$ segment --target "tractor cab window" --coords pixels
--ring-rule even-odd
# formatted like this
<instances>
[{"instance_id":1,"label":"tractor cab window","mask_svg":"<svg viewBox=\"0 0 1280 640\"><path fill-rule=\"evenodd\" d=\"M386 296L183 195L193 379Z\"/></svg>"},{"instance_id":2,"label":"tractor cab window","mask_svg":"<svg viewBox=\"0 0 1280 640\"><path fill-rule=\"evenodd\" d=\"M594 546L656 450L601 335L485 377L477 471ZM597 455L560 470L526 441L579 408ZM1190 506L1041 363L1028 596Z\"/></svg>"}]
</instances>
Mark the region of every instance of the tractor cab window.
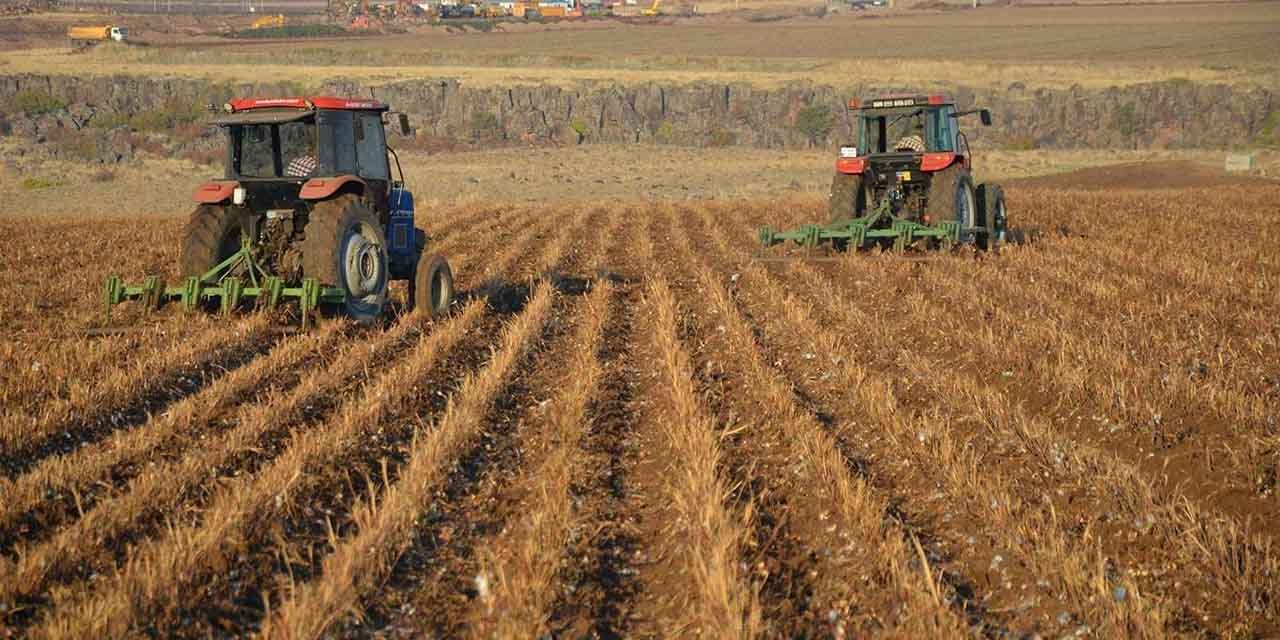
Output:
<instances>
[{"instance_id":1,"label":"tractor cab window","mask_svg":"<svg viewBox=\"0 0 1280 640\"><path fill-rule=\"evenodd\" d=\"M250 124L231 127L231 139L233 148L232 163L234 177L255 178L308 177L317 170L316 145L314 128L309 121L303 120L278 124Z\"/></svg>"},{"instance_id":2,"label":"tractor cab window","mask_svg":"<svg viewBox=\"0 0 1280 640\"><path fill-rule=\"evenodd\" d=\"M351 111L333 110L331 111L320 111L317 117L320 143L320 164L330 175L357 174L355 130L355 117Z\"/></svg>"},{"instance_id":3,"label":"tractor cab window","mask_svg":"<svg viewBox=\"0 0 1280 640\"><path fill-rule=\"evenodd\" d=\"M359 175L364 178L378 180L389 180L390 176L388 160L381 117L379 113L358 113L355 132L356 136L357 160L359 168Z\"/></svg>"},{"instance_id":4,"label":"tractor cab window","mask_svg":"<svg viewBox=\"0 0 1280 640\"><path fill-rule=\"evenodd\" d=\"M233 137L238 138L236 159L237 163L236 172L237 176L267 178L276 176L275 159L272 144L271 125L246 125L233 129Z\"/></svg>"},{"instance_id":5,"label":"tractor cab window","mask_svg":"<svg viewBox=\"0 0 1280 640\"><path fill-rule=\"evenodd\" d=\"M861 120L860 147L871 153L916 153L954 150L952 123L949 113L955 109L950 106L932 108L918 107L899 109L877 109L863 112Z\"/></svg>"}]
</instances>

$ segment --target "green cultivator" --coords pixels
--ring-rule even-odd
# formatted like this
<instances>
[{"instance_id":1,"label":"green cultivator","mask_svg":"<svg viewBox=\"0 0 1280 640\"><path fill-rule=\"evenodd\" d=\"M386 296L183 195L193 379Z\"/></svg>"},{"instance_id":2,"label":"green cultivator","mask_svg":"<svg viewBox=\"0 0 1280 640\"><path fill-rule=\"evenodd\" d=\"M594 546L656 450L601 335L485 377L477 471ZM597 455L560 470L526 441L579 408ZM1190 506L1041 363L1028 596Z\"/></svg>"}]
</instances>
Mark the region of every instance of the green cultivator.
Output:
<instances>
[{"instance_id":1,"label":"green cultivator","mask_svg":"<svg viewBox=\"0 0 1280 640\"><path fill-rule=\"evenodd\" d=\"M759 240L764 248L790 241L804 247L817 247L829 243L838 249L852 248L857 249L866 248L883 241L892 241L894 250L901 251L920 239L935 239L943 250L949 249L961 240L961 227L955 220L945 220L933 225L922 224L909 219L893 215L890 201L886 198L874 211L863 217L837 221L826 224L807 224L788 231L778 231L767 225L759 229Z\"/></svg>"},{"instance_id":2,"label":"green cultivator","mask_svg":"<svg viewBox=\"0 0 1280 640\"><path fill-rule=\"evenodd\" d=\"M304 327L310 314L322 304L343 304L347 294L342 288L322 286L316 278L304 278L290 287L283 278L271 275L253 259L250 240L243 236L240 249L204 274L185 278L181 286L170 287L156 275L146 276L140 286L127 286L119 276L109 276L105 282L104 295L107 309L128 300L141 300L149 310L159 308L164 302L179 301L186 310L194 310L208 303L216 302L223 315L231 313L243 301L254 301L268 309L274 309L282 300L295 299L300 305Z\"/></svg>"}]
</instances>

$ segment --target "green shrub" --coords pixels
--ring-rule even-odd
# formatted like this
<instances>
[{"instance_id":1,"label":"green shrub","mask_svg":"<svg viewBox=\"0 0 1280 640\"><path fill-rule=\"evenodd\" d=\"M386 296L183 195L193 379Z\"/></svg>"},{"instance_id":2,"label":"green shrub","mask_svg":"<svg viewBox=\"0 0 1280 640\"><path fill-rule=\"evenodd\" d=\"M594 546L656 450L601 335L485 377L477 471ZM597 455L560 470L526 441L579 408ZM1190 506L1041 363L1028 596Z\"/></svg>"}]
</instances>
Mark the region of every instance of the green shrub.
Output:
<instances>
[{"instance_id":1,"label":"green shrub","mask_svg":"<svg viewBox=\"0 0 1280 640\"><path fill-rule=\"evenodd\" d=\"M250 39L294 38L323 37L341 35L347 33L346 29L338 25L326 24L313 24L311 25L287 25L280 27L241 30L232 33L231 37L235 38Z\"/></svg>"},{"instance_id":2,"label":"green shrub","mask_svg":"<svg viewBox=\"0 0 1280 640\"><path fill-rule=\"evenodd\" d=\"M1280 137L1277 136L1277 130L1280 129L1280 110L1273 110L1268 115L1261 128L1259 139L1260 143L1266 145L1273 145L1280 144Z\"/></svg>"},{"instance_id":3,"label":"green shrub","mask_svg":"<svg viewBox=\"0 0 1280 640\"><path fill-rule=\"evenodd\" d=\"M491 112L485 111L477 111L472 114L470 123L472 138L477 140L484 139L489 139L499 137L501 133L501 128L497 116Z\"/></svg>"},{"instance_id":4,"label":"green shrub","mask_svg":"<svg viewBox=\"0 0 1280 640\"><path fill-rule=\"evenodd\" d=\"M657 142L663 144L669 144L675 141L675 136L674 127L669 120L663 120L658 126L654 134Z\"/></svg>"},{"instance_id":5,"label":"green shrub","mask_svg":"<svg viewBox=\"0 0 1280 640\"><path fill-rule=\"evenodd\" d=\"M832 127L830 109L825 105L811 105L801 109L797 115L796 128L805 135L810 145L815 146L825 141Z\"/></svg>"},{"instance_id":6,"label":"green shrub","mask_svg":"<svg viewBox=\"0 0 1280 640\"><path fill-rule=\"evenodd\" d=\"M1124 137L1129 138L1133 137L1137 133L1138 125L1138 119L1136 111L1136 107L1134 103L1127 103L1118 107L1115 112L1113 120L1117 129Z\"/></svg>"},{"instance_id":7,"label":"green shrub","mask_svg":"<svg viewBox=\"0 0 1280 640\"><path fill-rule=\"evenodd\" d=\"M14 95L12 100L15 109L29 116L36 116L57 111L66 108L67 102L45 93L31 90L23 90Z\"/></svg>"},{"instance_id":8,"label":"green shrub","mask_svg":"<svg viewBox=\"0 0 1280 640\"><path fill-rule=\"evenodd\" d=\"M1036 143L1033 137L1026 135L1016 136L1009 139L1004 146L1005 150L1016 151L1027 151L1036 149Z\"/></svg>"},{"instance_id":9,"label":"green shrub","mask_svg":"<svg viewBox=\"0 0 1280 640\"><path fill-rule=\"evenodd\" d=\"M45 189L54 187L57 183L48 179L36 177L29 177L23 179L20 183L20 189L27 191L31 191Z\"/></svg>"},{"instance_id":10,"label":"green shrub","mask_svg":"<svg viewBox=\"0 0 1280 640\"><path fill-rule=\"evenodd\" d=\"M737 141L736 136L733 132L723 129L716 129L709 132L707 139L707 146L716 148L727 147L735 145Z\"/></svg>"},{"instance_id":11,"label":"green shrub","mask_svg":"<svg viewBox=\"0 0 1280 640\"><path fill-rule=\"evenodd\" d=\"M586 122L580 118L574 118L570 124L570 126L577 136L577 140L578 144L582 144L589 132L589 128Z\"/></svg>"}]
</instances>

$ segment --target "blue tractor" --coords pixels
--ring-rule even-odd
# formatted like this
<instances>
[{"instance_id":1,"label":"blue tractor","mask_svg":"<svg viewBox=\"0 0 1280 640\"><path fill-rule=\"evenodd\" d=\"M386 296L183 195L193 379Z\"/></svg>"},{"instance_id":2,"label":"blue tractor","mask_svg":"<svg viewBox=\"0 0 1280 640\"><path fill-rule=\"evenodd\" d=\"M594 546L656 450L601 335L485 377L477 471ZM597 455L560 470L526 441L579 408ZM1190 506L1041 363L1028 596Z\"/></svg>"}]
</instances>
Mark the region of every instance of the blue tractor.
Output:
<instances>
[{"instance_id":1,"label":"blue tractor","mask_svg":"<svg viewBox=\"0 0 1280 640\"><path fill-rule=\"evenodd\" d=\"M378 101L327 97L304 98L252 98L229 101L212 123L224 129L227 143L224 177L202 184L193 195L196 205L183 231L179 264L181 280L170 287L157 276L148 276L141 285L127 286L117 275L106 278L105 293L107 307L135 298L153 307L173 299L190 309L215 305L227 313L251 300L272 308L284 299L298 300L305 320L322 305L336 308L364 325L378 321L386 307L390 280L408 281L410 305L435 317L448 311L453 297L453 275L444 257L424 253L429 238L415 224L413 194L406 188L398 157L387 145L384 125L393 122L407 135L409 120ZM391 173L391 160L395 160L396 178Z\"/></svg>"}]
</instances>

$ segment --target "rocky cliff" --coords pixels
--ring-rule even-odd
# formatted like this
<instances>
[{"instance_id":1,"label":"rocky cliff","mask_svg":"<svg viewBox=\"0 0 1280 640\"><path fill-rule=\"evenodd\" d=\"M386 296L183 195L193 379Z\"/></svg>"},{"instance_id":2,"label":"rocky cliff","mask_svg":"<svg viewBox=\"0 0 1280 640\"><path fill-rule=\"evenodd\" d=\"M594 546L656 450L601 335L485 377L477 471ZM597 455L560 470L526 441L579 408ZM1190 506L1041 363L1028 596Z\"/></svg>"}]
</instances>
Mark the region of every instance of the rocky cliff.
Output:
<instances>
[{"instance_id":1,"label":"rocky cliff","mask_svg":"<svg viewBox=\"0 0 1280 640\"><path fill-rule=\"evenodd\" d=\"M902 87L861 85L836 88L799 82L774 89L742 84L583 84L574 88L520 84L504 88L472 87L454 80L423 78L370 88L355 82L332 82L313 89L293 84L238 85L130 76L107 78L22 75L0 77L0 132L33 133L51 126L80 128L100 121L164 123L183 120L207 103L220 104L231 95L281 95L311 93L367 96L371 94L409 113L420 133L436 138L458 140L556 141L560 143L643 142L705 146L746 145L777 148L834 145L849 138L850 116L843 107L846 97L906 89ZM951 92L963 105L988 106L995 114L995 126L985 129L970 124L972 143L1020 148L1123 148L1234 147L1276 143L1276 97L1270 90L1172 81L1103 89L1037 89L1016 84L999 90L953 87ZM52 98L36 116L15 105L36 95Z\"/></svg>"}]
</instances>

